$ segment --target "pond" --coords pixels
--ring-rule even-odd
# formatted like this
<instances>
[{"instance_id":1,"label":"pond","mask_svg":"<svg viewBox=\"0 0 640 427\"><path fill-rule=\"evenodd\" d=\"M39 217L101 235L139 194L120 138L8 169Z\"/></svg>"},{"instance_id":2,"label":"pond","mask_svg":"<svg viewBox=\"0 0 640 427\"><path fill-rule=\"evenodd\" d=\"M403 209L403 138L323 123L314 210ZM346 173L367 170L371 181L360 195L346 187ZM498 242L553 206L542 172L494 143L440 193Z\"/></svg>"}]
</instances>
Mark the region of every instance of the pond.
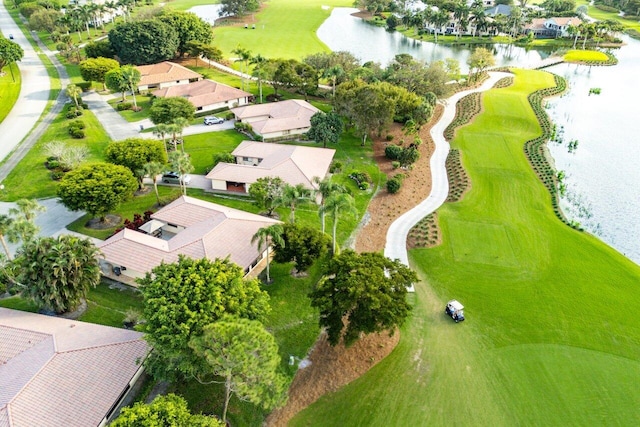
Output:
<instances>
[{"instance_id":1,"label":"pond","mask_svg":"<svg viewBox=\"0 0 640 427\"><path fill-rule=\"evenodd\" d=\"M428 63L449 58L453 58L459 61L461 69L465 74L468 68L466 63L471 51L467 45L447 46L408 38L398 32L388 32L384 28L369 24L363 20L352 15L358 9L350 8L335 8L330 16L320 27L317 32L318 37L333 51L349 51L363 62L372 61L387 65L398 53L406 53ZM497 65L512 65L525 66L536 63L550 55L550 50L527 50L521 47L510 45L486 45L494 51Z\"/></svg>"},{"instance_id":2,"label":"pond","mask_svg":"<svg viewBox=\"0 0 640 427\"><path fill-rule=\"evenodd\" d=\"M191 7L188 11L193 13L211 25L214 25L216 19L220 18L220 12L222 8L223 4L211 4L207 5L200 5Z\"/></svg>"},{"instance_id":3,"label":"pond","mask_svg":"<svg viewBox=\"0 0 640 427\"><path fill-rule=\"evenodd\" d=\"M570 88L564 96L550 100L548 112L552 119L563 132L564 144L551 143L549 147L558 168L566 173L567 192L562 201L567 216L581 223L587 229L640 265L640 140L636 135L634 123L638 116L636 103L640 98L640 41L625 37L626 46L614 52L620 63L612 67L590 67L563 64L546 69L567 78ZM396 32L389 32L350 15L357 9L337 7L318 30L318 37L333 50L349 51L363 61L375 61L385 65L399 53L407 53L426 62L448 58L456 58L464 71L470 51L469 47L445 45L412 40ZM507 45L494 45L493 49L497 65L511 65L523 67L533 64L548 56L549 52ZM567 144L573 140L578 140L578 147L569 154ZM601 95L589 95L590 88L601 88Z\"/></svg>"},{"instance_id":4,"label":"pond","mask_svg":"<svg viewBox=\"0 0 640 427\"><path fill-rule=\"evenodd\" d=\"M611 67L592 67L563 64L548 69L567 79L571 89L563 97L548 100L548 113L560 131L562 143L550 143L549 148L558 169L566 172L567 195L562 199L564 212L583 226L635 262L640 264L640 141L635 130L638 118L637 101L640 97L640 85L637 80L640 73L640 41L625 37L626 46L614 52L619 61L618 65ZM601 88L600 94L589 94L591 88ZM568 144L577 140L577 146L571 151Z\"/></svg>"}]
</instances>

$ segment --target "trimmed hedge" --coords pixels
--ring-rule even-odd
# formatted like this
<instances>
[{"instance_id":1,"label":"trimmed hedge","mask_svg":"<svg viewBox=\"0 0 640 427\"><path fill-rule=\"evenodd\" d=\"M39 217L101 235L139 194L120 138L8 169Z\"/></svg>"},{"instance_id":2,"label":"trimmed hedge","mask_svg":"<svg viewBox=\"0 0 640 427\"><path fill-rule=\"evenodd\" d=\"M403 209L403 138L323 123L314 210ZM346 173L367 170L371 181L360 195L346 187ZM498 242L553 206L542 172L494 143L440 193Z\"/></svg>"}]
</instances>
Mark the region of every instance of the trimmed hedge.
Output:
<instances>
[{"instance_id":1,"label":"trimmed hedge","mask_svg":"<svg viewBox=\"0 0 640 427\"><path fill-rule=\"evenodd\" d=\"M456 105L456 114L453 120L445 130L443 134L447 141L451 141L455 136L456 129L469 123L475 116L481 112L481 93L477 92L469 94L460 99Z\"/></svg>"},{"instance_id":2,"label":"trimmed hedge","mask_svg":"<svg viewBox=\"0 0 640 427\"><path fill-rule=\"evenodd\" d=\"M554 87L542 89L532 93L528 97L528 101L531 106L542 129L542 135L536 138L526 141L524 145L524 152L532 167L551 195L552 206L555 214L560 220L570 227L580 231L584 231L581 227L569 221L564 215L560 207L557 186L557 173L548 161L546 154L546 143L551 137L553 127L542 105L543 98L560 94L566 90L566 81L561 77L554 75L556 86Z\"/></svg>"}]
</instances>

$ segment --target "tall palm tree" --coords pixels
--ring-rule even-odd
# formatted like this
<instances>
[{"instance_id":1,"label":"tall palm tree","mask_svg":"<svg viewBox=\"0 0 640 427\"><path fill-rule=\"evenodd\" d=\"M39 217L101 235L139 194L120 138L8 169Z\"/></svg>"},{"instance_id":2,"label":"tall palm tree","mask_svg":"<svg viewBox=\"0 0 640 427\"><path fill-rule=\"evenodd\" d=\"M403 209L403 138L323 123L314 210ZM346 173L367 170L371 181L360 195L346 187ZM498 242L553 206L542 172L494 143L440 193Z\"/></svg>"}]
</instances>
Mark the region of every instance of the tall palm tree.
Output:
<instances>
[{"instance_id":1,"label":"tall palm tree","mask_svg":"<svg viewBox=\"0 0 640 427\"><path fill-rule=\"evenodd\" d=\"M12 224L12 218L7 215L0 215L0 241L6 254L8 260L12 260L12 256L4 236L11 232L10 231Z\"/></svg>"},{"instance_id":2,"label":"tall palm tree","mask_svg":"<svg viewBox=\"0 0 640 427\"><path fill-rule=\"evenodd\" d=\"M311 191L302 184L298 184L294 186L287 184L284 189L283 199L285 205L289 206L290 210L290 222L295 224L295 212L296 208L299 204L305 200L310 199Z\"/></svg>"},{"instance_id":3,"label":"tall palm tree","mask_svg":"<svg viewBox=\"0 0 640 427\"><path fill-rule=\"evenodd\" d=\"M241 82L242 90L245 90L245 77L247 69L248 64L252 57L251 51L241 47L239 47L232 51L232 53L238 55L237 61L239 61L243 63L242 73L241 78Z\"/></svg>"},{"instance_id":4,"label":"tall palm tree","mask_svg":"<svg viewBox=\"0 0 640 427\"><path fill-rule=\"evenodd\" d=\"M353 197L346 193L337 193L327 198L326 202L320 209L321 213L325 213L332 217L333 221L332 236L333 243L332 246L332 254L336 255L336 237L338 220L341 215L350 215L357 216L358 212L355 205L355 201Z\"/></svg>"},{"instance_id":5,"label":"tall palm tree","mask_svg":"<svg viewBox=\"0 0 640 427\"><path fill-rule=\"evenodd\" d=\"M319 194L321 198L319 212L321 220L322 226L321 230L323 234L325 231L325 213L324 208L326 200L331 196L338 193L346 193L346 188L342 185L335 182L331 181L329 177L321 179L317 176L313 178L313 182L318 185L317 186L316 194Z\"/></svg>"},{"instance_id":6,"label":"tall palm tree","mask_svg":"<svg viewBox=\"0 0 640 427\"><path fill-rule=\"evenodd\" d=\"M284 231L282 225L278 224L275 224L261 228L253 235L251 242L253 245L257 240L258 251L261 251L263 247L266 247L267 267L266 265L267 283L271 283L270 274L270 248L274 243L281 246L284 246L284 241L282 237Z\"/></svg>"},{"instance_id":7,"label":"tall palm tree","mask_svg":"<svg viewBox=\"0 0 640 427\"><path fill-rule=\"evenodd\" d=\"M268 60L260 54L258 54L251 58L250 62L254 67L252 74L257 79L259 88L259 93L260 103L262 103L263 99L262 82L265 77L265 73L264 66Z\"/></svg>"},{"instance_id":8,"label":"tall palm tree","mask_svg":"<svg viewBox=\"0 0 640 427\"><path fill-rule=\"evenodd\" d=\"M177 117L171 122L170 126L173 133L174 143L176 142L178 138L182 140L181 147L183 154L185 151L184 147L185 143L184 142L184 138L182 138L182 133L185 128L189 126L189 122L186 118L182 117Z\"/></svg>"},{"instance_id":9,"label":"tall palm tree","mask_svg":"<svg viewBox=\"0 0 640 427\"><path fill-rule=\"evenodd\" d=\"M165 151L168 157L168 153L166 141L166 135L172 132L169 131L171 130L169 125L164 123L159 123L159 124L155 126L155 131L154 129L153 134L162 140Z\"/></svg>"},{"instance_id":10,"label":"tall palm tree","mask_svg":"<svg viewBox=\"0 0 640 427\"><path fill-rule=\"evenodd\" d=\"M174 151L169 154L169 162L173 170L180 174L181 178L194 170L194 168L190 160L189 156L185 153L177 151ZM179 179L179 184L183 194L186 195L186 184L183 179Z\"/></svg>"},{"instance_id":11,"label":"tall palm tree","mask_svg":"<svg viewBox=\"0 0 640 427\"><path fill-rule=\"evenodd\" d=\"M40 228L34 222L37 212L44 212L46 208L33 199L21 199L16 202L16 207L10 209L9 212L13 219L10 227L7 232L7 237L10 242L15 243L21 241L25 243L29 242L35 238Z\"/></svg>"},{"instance_id":12,"label":"tall palm tree","mask_svg":"<svg viewBox=\"0 0 640 427\"><path fill-rule=\"evenodd\" d=\"M134 106L134 111L138 111L137 101L136 100L135 91L139 82L141 78L141 74L139 70L135 67L131 65L126 65L121 67L121 72L123 80L125 84L132 94Z\"/></svg>"},{"instance_id":13,"label":"tall palm tree","mask_svg":"<svg viewBox=\"0 0 640 427\"><path fill-rule=\"evenodd\" d=\"M461 33L467 30L470 10L465 1L460 1L455 4L453 14L454 12L454 17L457 21L457 25L459 28L456 35L458 39L461 35Z\"/></svg>"},{"instance_id":14,"label":"tall palm tree","mask_svg":"<svg viewBox=\"0 0 640 427\"><path fill-rule=\"evenodd\" d=\"M434 25L435 44L438 42L438 33L442 28L444 26L449 22L449 16L447 12L443 11L439 11L434 13L431 19Z\"/></svg>"},{"instance_id":15,"label":"tall palm tree","mask_svg":"<svg viewBox=\"0 0 640 427\"><path fill-rule=\"evenodd\" d=\"M143 167L144 173L152 179L155 192L157 200L157 204L160 205L161 203L157 185L157 176L163 172L165 167L162 163L155 161L157 162L152 162L146 163Z\"/></svg>"}]
</instances>

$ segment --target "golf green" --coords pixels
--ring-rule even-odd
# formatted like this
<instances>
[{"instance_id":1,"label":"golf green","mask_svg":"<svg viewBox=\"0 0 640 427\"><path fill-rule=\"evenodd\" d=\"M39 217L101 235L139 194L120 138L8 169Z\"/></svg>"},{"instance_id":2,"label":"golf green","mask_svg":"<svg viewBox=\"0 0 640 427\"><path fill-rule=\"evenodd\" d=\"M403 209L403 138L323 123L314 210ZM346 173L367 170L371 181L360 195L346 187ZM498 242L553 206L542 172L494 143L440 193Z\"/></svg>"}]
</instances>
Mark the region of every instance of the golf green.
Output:
<instances>
[{"instance_id":1,"label":"golf green","mask_svg":"<svg viewBox=\"0 0 640 427\"><path fill-rule=\"evenodd\" d=\"M410 261L424 280L416 286L413 315L402 329L402 339L394 352L361 378L332 395L328 395L299 414L291 425L405 426L410 425L639 425L640 323L635 316L640 310L640 267L589 234L570 229L554 216L549 193L530 168L523 151L524 142L539 135L541 131L527 102L528 93L555 85L552 75L547 72L515 70L515 85L483 93L483 111L471 124L461 128L451 146L461 151L463 163L471 179L471 189L460 202L446 204L437 211L444 241L439 247L410 251ZM456 298L465 305L466 321L458 325L443 314L445 301Z\"/></svg>"}]
</instances>

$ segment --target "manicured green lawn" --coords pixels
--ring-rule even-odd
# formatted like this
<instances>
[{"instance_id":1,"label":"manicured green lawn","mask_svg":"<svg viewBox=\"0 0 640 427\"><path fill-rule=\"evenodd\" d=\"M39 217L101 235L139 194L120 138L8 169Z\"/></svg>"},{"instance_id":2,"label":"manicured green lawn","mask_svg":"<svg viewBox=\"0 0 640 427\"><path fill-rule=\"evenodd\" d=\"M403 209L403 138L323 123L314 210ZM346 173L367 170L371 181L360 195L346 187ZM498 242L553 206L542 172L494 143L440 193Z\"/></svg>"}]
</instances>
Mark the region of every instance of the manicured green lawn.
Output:
<instances>
[{"instance_id":1,"label":"manicured green lawn","mask_svg":"<svg viewBox=\"0 0 640 427\"><path fill-rule=\"evenodd\" d=\"M140 294L136 291L130 288L124 288L118 287L112 288L104 282L99 284L96 288L90 289L87 298L87 311L77 320L93 323L122 328L124 320L127 310L142 311L142 299ZM23 311L36 312L39 310L30 300L17 296L0 300L0 307L10 308Z\"/></svg>"},{"instance_id":2,"label":"manicured green lawn","mask_svg":"<svg viewBox=\"0 0 640 427\"><path fill-rule=\"evenodd\" d=\"M598 51L588 50L569 50L564 56L564 60L567 62L584 62L588 61L591 62L596 61L605 62L609 59L607 55L602 52Z\"/></svg>"},{"instance_id":3,"label":"manicured green lawn","mask_svg":"<svg viewBox=\"0 0 640 427\"><path fill-rule=\"evenodd\" d=\"M228 130L226 131L214 132L192 135L184 137L184 149L191 157L191 161L195 169L193 173L203 175L209 172L213 167L213 155L217 153L233 151L243 140L248 139L244 135L234 130Z\"/></svg>"},{"instance_id":4,"label":"manicured green lawn","mask_svg":"<svg viewBox=\"0 0 640 427\"><path fill-rule=\"evenodd\" d=\"M16 64L13 63L3 68L4 75L0 75L0 98L3 102L0 102L0 123L2 122L12 109L19 96L21 85L21 76L20 71Z\"/></svg>"},{"instance_id":5,"label":"manicured green lawn","mask_svg":"<svg viewBox=\"0 0 640 427\"><path fill-rule=\"evenodd\" d=\"M148 118L149 118L149 112L151 105L151 96L145 95L136 95L136 102L138 106L142 108L142 110L136 112L132 110L128 110L118 111L116 108L117 104L121 103L121 97L111 99L107 102L128 122L134 122ZM126 103L133 103L133 99L129 93L126 98Z\"/></svg>"},{"instance_id":6,"label":"manicured green lawn","mask_svg":"<svg viewBox=\"0 0 640 427\"><path fill-rule=\"evenodd\" d=\"M423 279L416 287L414 314L402 330L401 342L391 355L360 379L306 409L290 424L295 426L312 425L554 425L639 424L637 405L640 395L636 382L640 375L640 325L633 314L640 309L640 268L594 237L563 225L553 214L549 194L533 172L523 154L524 141L541 133L525 97L530 91L554 85L550 74L536 71L517 71L515 85L483 94L483 111L473 124L460 129L452 145L463 152L463 161L473 186L459 203L446 204L437 211L444 242L436 248L412 250L409 258ZM459 299L466 307L466 322L457 325L442 313L447 299Z\"/></svg>"},{"instance_id":7,"label":"manicured green lawn","mask_svg":"<svg viewBox=\"0 0 640 427\"><path fill-rule=\"evenodd\" d=\"M93 161L102 160L104 150L109 141L108 136L94 115L90 110L85 110L83 115L78 118L86 124L85 132L86 136L82 139L74 139L68 133L68 123L71 121L65 118L66 107L48 128L36 144L12 171L3 182L5 188L2 194L2 200L9 201L14 201L21 198L45 198L55 196L57 183L51 179L50 172L44 166L47 157L44 147L48 141L61 141L72 146L86 146L90 152L86 161Z\"/></svg>"},{"instance_id":8,"label":"manicured green lawn","mask_svg":"<svg viewBox=\"0 0 640 427\"><path fill-rule=\"evenodd\" d=\"M628 20L621 18L617 13L613 12L607 12L599 9L592 5L589 1L585 0L577 0L576 3L577 6L586 5L588 8L588 15L593 18L599 20L603 21L610 20L615 20L619 22L626 28L635 30L640 32L640 22Z\"/></svg>"},{"instance_id":9,"label":"manicured green lawn","mask_svg":"<svg viewBox=\"0 0 640 427\"><path fill-rule=\"evenodd\" d=\"M240 46L250 50L255 54L259 53L268 58L294 58L299 59L307 55L328 49L317 37L316 30L331 13L331 6L351 7L353 3L348 0L271 0L266 2L263 11L257 14L247 16L244 22L250 25L255 23L256 29L245 29L243 25L237 26L218 26L214 28L215 39L214 44L219 47L227 58L236 57L230 52Z\"/></svg>"}]
</instances>

